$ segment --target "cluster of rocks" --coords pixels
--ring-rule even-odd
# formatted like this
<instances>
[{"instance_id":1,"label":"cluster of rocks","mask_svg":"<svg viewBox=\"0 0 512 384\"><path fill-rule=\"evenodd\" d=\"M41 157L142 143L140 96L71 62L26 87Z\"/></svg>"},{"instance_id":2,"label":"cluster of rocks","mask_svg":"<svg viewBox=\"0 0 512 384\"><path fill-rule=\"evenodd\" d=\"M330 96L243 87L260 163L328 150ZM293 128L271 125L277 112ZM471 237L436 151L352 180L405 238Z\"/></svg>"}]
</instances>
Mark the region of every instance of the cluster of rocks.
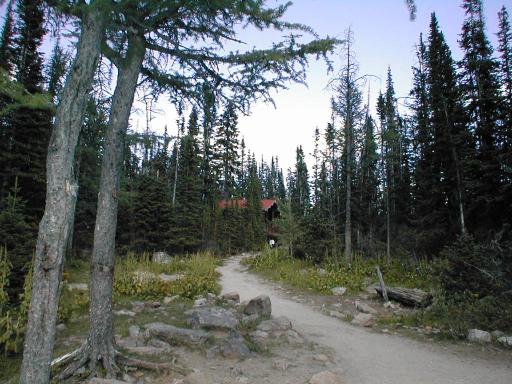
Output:
<instances>
[{"instance_id":1,"label":"cluster of rocks","mask_svg":"<svg viewBox=\"0 0 512 384\"><path fill-rule=\"evenodd\" d=\"M300 345L304 343L303 337L293 329L291 321L285 317L271 318L271 302L269 297L264 295L253 298L247 302L241 303L238 293L229 293L218 297L213 294L209 294L205 297L200 297L195 300L193 308L185 312L188 328L183 328L161 322L149 323L141 326L133 325L129 328L129 337L117 337L117 344L130 352L145 355L160 355L170 352L173 346L208 346L206 353L207 357L213 357L220 356L231 359L243 359L249 357L253 353L250 347L258 346L256 349L266 350L277 341L286 342L293 345ZM141 310L146 306L154 307L153 303L132 303L132 311L122 310L116 314L130 315ZM176 298L168 298L172 302Z\"/></svg>"},{"instance_id":2,"label":"cluster of rocks","mask_svg":"<svg viewBox=\"0 0 512 384\"><path fill-rule=\"evenodd\" d=\"M489 332L477 329L470 329L468 333L467 339L472 342L480 343L484 344L485 343L490 343L494 341L507 348L512 348L512 336L506 336L502 331L497 331Z\"/></svg>"}]
</instances>

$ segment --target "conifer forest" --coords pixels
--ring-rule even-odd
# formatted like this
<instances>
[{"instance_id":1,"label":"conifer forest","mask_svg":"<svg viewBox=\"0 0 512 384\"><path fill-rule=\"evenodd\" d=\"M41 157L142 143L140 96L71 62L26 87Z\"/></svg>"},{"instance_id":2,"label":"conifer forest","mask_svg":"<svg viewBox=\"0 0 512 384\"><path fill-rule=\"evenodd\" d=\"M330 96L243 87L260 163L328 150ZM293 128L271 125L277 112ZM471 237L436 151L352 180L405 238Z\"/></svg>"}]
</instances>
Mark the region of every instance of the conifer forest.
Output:
<instances>
[{"instance_id":1,"label":"conifer forest","mask_svg":"<svg viewBox=\"0 0 512 384\"><path fill-rule=\"evenodd\" d=\"M450 46L435 12L412 50L412 87L407 95L395 92L395 82L401 74L388 67L381 89L369 89L372 75L360 71L356 32L347 26L323 38L306 25L287 21L292 4L259 0L207 1L3 0L0 45L0 350L20 367L16 374L22 384L47 383L55 374L49 363L56 358L56 325L62 321L66 299L60 284L79 269L91 280L84 312L89 314L88 337L58 378L69 378L80 366L87 366L92 376L117 377L120 364L134 362L118 355L115 341L113 308L121 291L118 273L135 256L163 253L174 260L205 253L221 259L234 255L278 252L280 259L350 275L364 265L380 265L390 277L398 264L404 276L422 266L428 269L438 316L466 319L466 324L512 332L512 8L506 3L495 16L499 30L487 29L484 0L459 0L465 18L459 28L458 47ZM250 115L252 104L263 101L272 103L275 90L284 90L291 83L306 84L309 62L321 61L329 73L330 115L316 116L318 127L311 127L310 142L292 149L284 143L280 152L265 158L240 133L240 116ZM252 48L253 42L238 47L240 29L246 25L263 35L269 29L283 36L268 48ZM398 1L406 13L396 17L412 23L423 1ZM154 124L160 100L167 100L173 117L162 126ZM294 151L295 164L282 164L283 152Z\"/></svg>"}]
</instances>

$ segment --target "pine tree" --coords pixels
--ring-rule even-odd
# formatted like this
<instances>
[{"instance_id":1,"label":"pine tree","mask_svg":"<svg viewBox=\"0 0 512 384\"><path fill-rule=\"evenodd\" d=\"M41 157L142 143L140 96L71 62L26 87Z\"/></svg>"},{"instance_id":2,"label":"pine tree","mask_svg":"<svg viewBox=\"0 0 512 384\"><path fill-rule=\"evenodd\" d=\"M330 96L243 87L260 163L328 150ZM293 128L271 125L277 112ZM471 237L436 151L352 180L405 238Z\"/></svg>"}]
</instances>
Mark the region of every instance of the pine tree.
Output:
<instances>
[{"instance_id":1,"label":"pine tree","mask_svg":"<svg viewBox=\"0 0 512 384\"><path fill-rule=\"evenodd\" d=\"M464 97L464 106L469 115L471 129L474 133L476 141L476 158L477 164L473 177L476 183L472 193L470 210L468 214L470 223L473 228L484 236L489 230L499 228L502 222L504 210L501 202L496 197L495 191L500 190L501 184L501 173L500 166L497 160L498 150L497 138L499 134L500 100L499 85L497 78L497 63L493 57L493 50L485 32L485 23L483 13L483 4L481 0L464 0L463 5L466 16L463 26L460 44L465 56L461 62L462 72L461 84Z\"/></svg>"},{"instance_id":2,"label":"pine tree","mask_svg":"<svg viewBox=\"0 0 512 384\"><path fill-rule=\"evenodd\" d=\"M307 166L305 162L305 155L302 146L299 146L296 150L296 162L295 169L293 173L289 188L293 215L298 218L307 216L310 208L310 186Z\"/></svg>"},{"instance_id":3,"label":"pine tree","mask_svg":"<svg viewBox=\"0 0 512 384\"><path fill-rule=\"evenodd\" d=\"M13 37L14 33L13 28L14 24L12 7L13 5L13 0L10 0L7 6L4 22L0 38L0 68L7 72L7 74L12 74L13 66Z\"/></svg>"},{"instance_id":4,"label":"pine tree","mask_svg":"<svg viewBox=\"0 0 512 384\"><path fill-rule=\"evenodd\" d=\"M200 170L201 163L200 152L197 137L199 133L198 118L197 110L193 109L189 118L187 135L181 139L178 163L179 175L179 180L177 184L176 197L176 202L173 208L170 238L171 249L180 253L197 251L200 247L202 243L201 231L202 211L202 182Z\"/></svg>"},{"instance_id":5,"label":"pine tree","mask_svg":"<svg viewBox=\"0 0 512 384\"><path fill-rule=\"evenodd\" d=\"M231 103L227 105L220 121L216 134L216 144L217 164L222 196L225 200L234 197L236 190L236 177L238 169L238 149L239 145L238 138L238 118L236 112L235 105Z\"/></svg>"}]
</instances>

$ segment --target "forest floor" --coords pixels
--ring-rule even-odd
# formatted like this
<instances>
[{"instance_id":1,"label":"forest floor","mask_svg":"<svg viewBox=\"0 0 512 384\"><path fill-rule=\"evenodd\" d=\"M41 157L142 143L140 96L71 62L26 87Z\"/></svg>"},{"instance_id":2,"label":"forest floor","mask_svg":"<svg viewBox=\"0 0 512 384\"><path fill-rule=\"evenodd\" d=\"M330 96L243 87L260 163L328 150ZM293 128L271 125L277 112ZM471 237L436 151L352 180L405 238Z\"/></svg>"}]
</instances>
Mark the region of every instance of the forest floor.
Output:
<instances>
[{"instance_id":1,"label":"forest floor","mask_svg":"<svg viewBox=\"0 0 512 384\"><path fill-rule=\"evenodd\" d=\"M377 310L378 314L385 314L388 309L383 308L382 303L376 296L366 293L341 298L332 296L318 295L284 286L248 272L247 267L240 264L241 257L234 257L218 269L222 275L221 280L223 291L238 291L242 300L265 293L272 299L273 316L286 316L292 320L295 329L307 338L319 344L332 349L335 366L343 370L343 378L346 383L371 384L447 383L454 384L512 383L512 352L492 345L478 345L465 342L455 342L435 337L435 330L405 328L395 324L383 324L368 328L353 325L346 321L356 315L355 302L357 300L370 306Z\"/></svg>"}]
</instances>

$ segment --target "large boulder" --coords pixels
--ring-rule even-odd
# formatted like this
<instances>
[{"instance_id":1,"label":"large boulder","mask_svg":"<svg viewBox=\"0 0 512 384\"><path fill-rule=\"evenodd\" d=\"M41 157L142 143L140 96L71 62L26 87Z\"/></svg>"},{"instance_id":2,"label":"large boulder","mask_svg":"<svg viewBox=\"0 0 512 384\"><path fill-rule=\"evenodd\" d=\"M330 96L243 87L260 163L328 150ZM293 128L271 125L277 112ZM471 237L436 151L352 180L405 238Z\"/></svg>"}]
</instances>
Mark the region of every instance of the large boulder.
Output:
<instances>
[{"instance_id":1,"label":"large boulder","mask_svg":"<svg viewBox=\"0 0 512 384\"><path fill-rule=\"evenodd\" d=\"M260 295L250 300L244 308L243 313L247 315L257 315L261 317L269 317L271 314L271 302L269 296L265 295Z\"/></svg>"},{"instance_id":2,"label":"large boulder","mask_svg":"<svg viewBox=\"0 0 512 384\"><path fill-rule=\"evenodd\" d=\"M251 353L244 339L241 335L235 333L231 333L228 337L222 340L220 344L220 352L225 358L232 359L243 359L249 357Z\"/></svg>"},{"instance_id":3,"label":"large boulder","mask_svg":"<svg viewBox=\"0 0 512 384\"><path fill-rule=\"evenodd\" d=\"M467 337L469 341L481 343L487 343L491 342L491 335L489 332L476 329L470 329L468 333L468 337Z\"/></svg>"},{"instance_id":4,"label":"large boulder","mask_svg":"<svg viewBox=\"0 0 512 384\"><path fill-rule=\"evenodd\" d=\"M156 322L158 323L151 323L144 326L145 330L144 334L145 338L149 338L153 337L164 340L173 345L181 345L200 344L205 342L209 334L201 330L193 330L181 328L166 324Z\"/></svg>"},{"instance_id":5,"label":"large boulder","mask_svg":"<svg viewBox=\"0 0 512 384\"><path fill-rule=\"evenodd\" d=\"M188 322L194 329L203 328L209 329L214 328L234 329L239 325L239 321L232 312L221 307L205 307L203 308L197 308L186 312L186 314L189 318Z\"/></svg>"},{"instance_id":6,"label":"large boulder","mask_svg":"<svg viewBox=\"0 0 512 384\"><path fill-rule=\"evenodd\" d=\"M336 374L330 371L323 371L321 372L316 374L310 379L309 384L344 384L344 381Z\"/></svg>"}]
</instances>

